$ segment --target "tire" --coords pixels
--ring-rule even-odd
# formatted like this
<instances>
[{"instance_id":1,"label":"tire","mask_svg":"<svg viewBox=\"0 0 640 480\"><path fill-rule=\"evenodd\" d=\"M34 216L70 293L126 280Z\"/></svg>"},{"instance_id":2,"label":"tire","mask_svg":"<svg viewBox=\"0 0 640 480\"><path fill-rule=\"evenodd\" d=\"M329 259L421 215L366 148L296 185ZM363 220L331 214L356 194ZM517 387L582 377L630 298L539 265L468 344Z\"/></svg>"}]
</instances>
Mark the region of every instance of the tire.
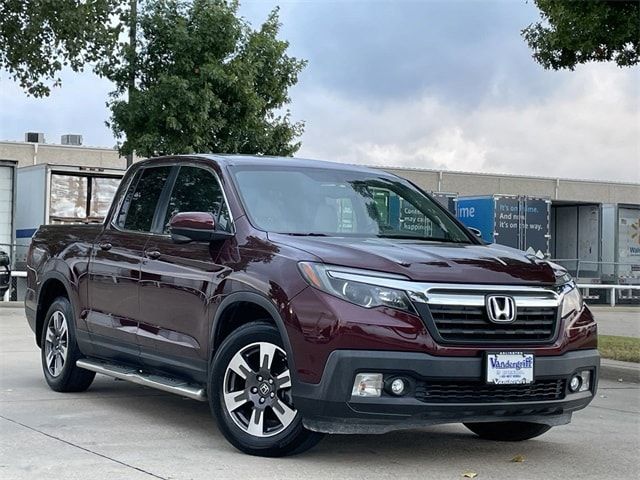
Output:
<instances>
[{"instance_id":1,"label":"tire","mask_svg":"<svg viewBox=\"0 0 640 480\"><path fill-rule=\"evenodd\" d=\"M41 335L41 361L45 380L51 389L58 392L81 392L87 390L95 377L95 373L76 367L76 360L82 357L77 345L75 333L75 317L72 306L66 297L57 297L50 306L46 314Z\"/></svg>"},{"instance_id":2,"label":"tire","mask_svg":"<svg viewBox=\"0 0 640 480\"><path fill-rule=\"evenodd\" d=\"M526 422L519 422L513 421L511 422L468 423L463 424L471 431L483 439L498 441L519 441L528 440L540 436L552 428L548 425Z\"/></svg>"},{"instance_id":3,"label":"tire","mask_svg":"<svg viewBox=\"0 0 640 480\"><path fill-rule=\"evenodd\" d=\"M223 342L212 361L208 386L208 395L210 407L222 433L231 444L244 453L257 456L278 457L300 453L312 447L321 440L323 434L307 430L302 424L301 414L292 406L291 381L282 340L278 331L273 325L265 322L253 322L240 327L229 335Z\"/></svg>"}]
</instances>

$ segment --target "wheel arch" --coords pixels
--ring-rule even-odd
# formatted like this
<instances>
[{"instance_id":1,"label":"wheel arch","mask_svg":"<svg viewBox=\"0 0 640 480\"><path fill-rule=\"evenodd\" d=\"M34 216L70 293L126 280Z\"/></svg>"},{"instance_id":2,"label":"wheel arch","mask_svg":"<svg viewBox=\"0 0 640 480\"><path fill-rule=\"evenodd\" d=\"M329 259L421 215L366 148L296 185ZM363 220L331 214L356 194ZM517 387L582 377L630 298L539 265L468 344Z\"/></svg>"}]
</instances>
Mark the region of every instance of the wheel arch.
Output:
<instances>
[{"instance_id":1,"label":"wheel arch","mask_svg":"<svg viewBox=\"0 0 640 480\"><path fill-rule=\"evenodd\" d=\"M295 359L286 327L285 322L274 304L266 297L260 294L252 292L236 292L229 295L222 301L217 309L213 319L211 330L209 347L210 351L209 358L212 359L219 346L226 336L240 326L260 318L250 318L247 320L240 319L236 316L247 309L256 309L255 312L263 312L267 314L278 330L282 339L292 377L292 382L297 377L295 367Z\"/></svg>"}]
</instances>

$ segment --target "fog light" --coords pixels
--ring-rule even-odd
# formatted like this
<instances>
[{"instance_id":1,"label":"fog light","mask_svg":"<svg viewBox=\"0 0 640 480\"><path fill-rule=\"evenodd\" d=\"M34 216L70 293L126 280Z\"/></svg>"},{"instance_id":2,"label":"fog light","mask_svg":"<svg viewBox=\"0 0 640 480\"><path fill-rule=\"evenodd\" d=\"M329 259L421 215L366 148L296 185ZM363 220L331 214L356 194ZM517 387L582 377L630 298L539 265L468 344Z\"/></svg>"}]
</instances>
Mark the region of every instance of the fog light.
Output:
<instances>
[{"instance_id":1,"label":"fog light","mask_svg":"<svg viewBox=\"0 0 640 480\"><path fill-rule=\"evenodd\" d=\"M352 396L371 397L381 397L383 378L382 374L374 373L360 373L356 375L352 391Z\"/></svg>"},{"instance_id":2,"label":"fog light","mask_svg":"<svg viewBox=\"0 0 640 480\"><path fill-rule=\"evenodd\" d=\"M591 371L587 370L580 372L581 381L581 385L579 389L580 392L590 390L591 380Z\"/></svg>"},{"instance_id":3,"label":"fog light","mask_svg":"<svg viewBox=\"0 0 640 480\"><path fill-rule=\"evenodd\" d=\"M402 395L406 392L407 388L407 385L405 381L401 378L396 378L391 382L390 387L391 393L398 396Z\"/></svg>"},{"instance_id":4,"label":"fog light","mask_svg":"<svg viewBox=\"0 0 640 480\"><path fill-rule=\"evenodd\" d=\"M580 389L582 383L582 379L579 375L575 375L571 378L569 386L570 391L575 393L576 392Z\"/></svg>"}]
</instances>

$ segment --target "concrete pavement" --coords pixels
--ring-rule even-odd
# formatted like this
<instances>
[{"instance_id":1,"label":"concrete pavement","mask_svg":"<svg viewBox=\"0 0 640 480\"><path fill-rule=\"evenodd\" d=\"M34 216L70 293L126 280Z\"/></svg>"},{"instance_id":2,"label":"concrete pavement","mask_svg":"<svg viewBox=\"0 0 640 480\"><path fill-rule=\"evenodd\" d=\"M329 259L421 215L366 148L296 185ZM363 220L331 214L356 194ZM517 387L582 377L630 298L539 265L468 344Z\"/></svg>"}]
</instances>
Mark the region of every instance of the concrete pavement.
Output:
<instances>
[{"instance_id":1,"label":"concrete pavement","mask_svg":"<svg viewBox=\"0 0 640 480\"><path fill-rule=\"evenodd\" d=\"M38 351L21 309L0 309L0 478L9 480L36 479L181 479L281 479L374 478L461 479L464 472L476 472L479 479L566 479L637 478L640 467L640 386L603 380L592 406L574 415L573 424L555 428L537 440L513 444L478 440L461 425L451 425L393 433L381 436L330 436L309 452L293 458L267 459L243 455L231 447L218 431L207 405L98 375L88 392L77 394L61 394L51 391L42 378ZM524 455L524 462L511 462L516 455Z\"/></svg>"}]
</instances>

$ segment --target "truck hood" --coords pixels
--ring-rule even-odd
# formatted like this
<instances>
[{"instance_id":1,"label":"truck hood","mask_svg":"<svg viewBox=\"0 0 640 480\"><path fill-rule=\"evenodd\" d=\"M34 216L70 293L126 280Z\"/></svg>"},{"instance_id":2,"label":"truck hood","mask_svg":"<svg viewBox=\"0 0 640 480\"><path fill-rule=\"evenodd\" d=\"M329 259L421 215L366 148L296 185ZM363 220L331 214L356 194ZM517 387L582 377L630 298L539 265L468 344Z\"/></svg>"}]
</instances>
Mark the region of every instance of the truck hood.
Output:
<instances>
[{"instance_id":1,"label":"truck hood","mask_svg":"<svg viewBox=\"0 0 640 480\"><path fill-rule=\"evenodd\" d=\"M432 282L492 284L527 285L554 285L555 275L551 266L544 261L526 256L524 252L497 244L485 245L461 244L407 240L371 238L333 237L302 237L270 233L269 237L274 243L288 246L308 253L318 258L324 263L364 269L381 271L403 275L415 281Z\"/></svg>"}]
</instances>

